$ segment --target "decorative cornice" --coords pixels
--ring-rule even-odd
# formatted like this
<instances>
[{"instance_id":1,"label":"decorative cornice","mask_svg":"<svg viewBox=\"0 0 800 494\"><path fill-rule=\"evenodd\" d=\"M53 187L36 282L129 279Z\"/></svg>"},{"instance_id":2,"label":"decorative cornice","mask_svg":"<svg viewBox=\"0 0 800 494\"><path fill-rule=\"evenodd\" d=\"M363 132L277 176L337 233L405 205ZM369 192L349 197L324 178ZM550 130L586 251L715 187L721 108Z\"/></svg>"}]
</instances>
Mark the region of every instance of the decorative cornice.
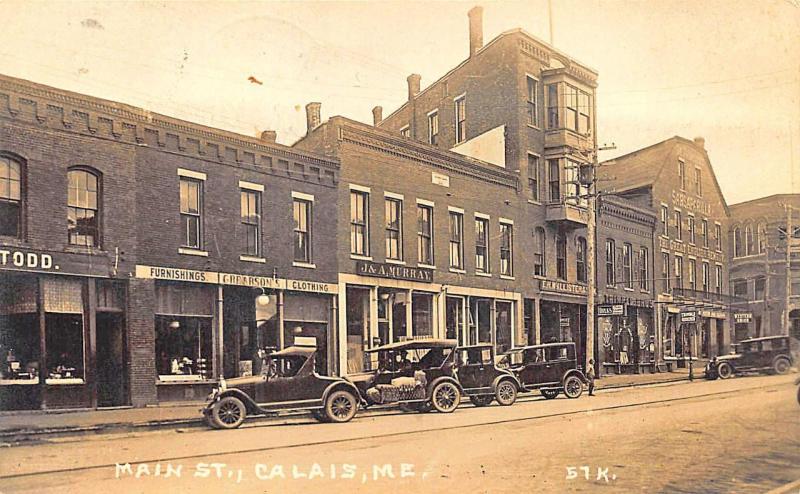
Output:
<instances>
[{"instance_id":1,"label":"decorative cornice","mask_svg":"<svg viewBox=\"0 0 800 494\"><path fill-rule=\"evenodd\" d=\"M542 62L545 66L550 67L550 55L548 51L537 45L527 39L521 37L518 42L521 52L534 58Z\"/></svg>"}]
</instances>

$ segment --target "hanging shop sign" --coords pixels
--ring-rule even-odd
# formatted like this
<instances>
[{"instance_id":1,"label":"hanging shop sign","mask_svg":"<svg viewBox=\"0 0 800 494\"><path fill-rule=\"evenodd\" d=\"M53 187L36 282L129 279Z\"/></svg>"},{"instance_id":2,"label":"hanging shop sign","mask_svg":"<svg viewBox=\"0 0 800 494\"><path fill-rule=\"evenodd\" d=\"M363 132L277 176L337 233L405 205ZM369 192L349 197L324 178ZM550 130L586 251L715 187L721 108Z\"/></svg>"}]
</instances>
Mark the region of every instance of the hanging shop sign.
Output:
<instances>
[{"instance_id":1,"label":"hanging shop sign","mask_svg":"<svg viewBox=\"0 0 800 494\"><path fill-rule=\"evenodd\" d=\"M621 316L625 315L626 311L625 312L626 307L625 304L602 304L597 306L597 310L598 316L602 317L607 316Z\"/></svg>"},{"instance_id":2,"label":"hanging shop sign","mask_svg":"<svg viewBox=\"0 0 800 494\"><path fill-rule=\"evenodd\" d=\"M585 285L549 280L540 280L540 284L539 287L541 291L547 291L567 294L576 295L587 295L587 288Z\"/></svg>"},{"instance_id":3,"label":"hanging shop sign","mask_svg":"<svg viewBox=\"0 0 800 494\"><path fill-rule=\"evenodd\" d=\"M740 313L735 313L734 316L735 323L750 323L752 320L752 312L742 312Z\"/></svg>"},{"instance_id":4,"label":"hanging shop sign","mask_svg":"<svg viewBox=\"0 0 800 494\"><path fill-rule=\"evenodd\" d=\"M697 312L695 311L684 311L680 312L680 322L683 323L695 323L697 320Z\"/></svg>"},{"instance_id":5,"label":"hanging shop sign","mask_svg":"<svg viewBox=\"0 0 800 494\"><path fill-rule=\"evenodd\" d=\"M137 265L135 273L136 278L216 284L235 286L243 286L257 288L285 290L330 294L338 293L338 285L334 284L303 280L297 280L244 274L201 271L178 268Z\"/></svg>"},{"instance_id":6,"label":"hanging shop sign","mask_svg":"<svg viewBox=\"0 0 800 494\"><path fill-rule=\"evenodd\" d=\"M110 263L106 254L85 254L61 252L47 252L0 245L0 270L61 274L72 274L103 277L109 276Z\"/></svg>"},{"instance_id":7,"label":"hanging shop sign","mask_svg":"<svg viewBox=\"0 0 800 494\"><path fill-rule=\"evenodd\" d=\"M356 271L359 275L420 282L429 283L433 283L433 270L424 268L412 267L408 267L400 265L376 263L367 261L356 261Z\"/></svg>"}]
</instances>

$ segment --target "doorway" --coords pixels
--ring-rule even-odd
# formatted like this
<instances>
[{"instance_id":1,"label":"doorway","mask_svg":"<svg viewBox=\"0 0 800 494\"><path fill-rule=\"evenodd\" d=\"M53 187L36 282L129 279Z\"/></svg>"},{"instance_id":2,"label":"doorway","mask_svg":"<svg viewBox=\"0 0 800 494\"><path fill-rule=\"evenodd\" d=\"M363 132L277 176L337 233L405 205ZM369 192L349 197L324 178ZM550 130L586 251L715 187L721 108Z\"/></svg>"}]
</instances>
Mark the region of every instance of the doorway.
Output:
<instances>
[{"instance_id":1,"label":"doorway","mask_svg":"<svg viewBox=\"0 0 800 494\"><path fill-rule=\"evenodd\" d=\"M125 353L124 317L121 313L105 312L97 312L96 316L97 326L97 348L96 352L97 392L98 406L103 407L123 406L128 404L128 390Z\"/></svg>"}]
</instances>

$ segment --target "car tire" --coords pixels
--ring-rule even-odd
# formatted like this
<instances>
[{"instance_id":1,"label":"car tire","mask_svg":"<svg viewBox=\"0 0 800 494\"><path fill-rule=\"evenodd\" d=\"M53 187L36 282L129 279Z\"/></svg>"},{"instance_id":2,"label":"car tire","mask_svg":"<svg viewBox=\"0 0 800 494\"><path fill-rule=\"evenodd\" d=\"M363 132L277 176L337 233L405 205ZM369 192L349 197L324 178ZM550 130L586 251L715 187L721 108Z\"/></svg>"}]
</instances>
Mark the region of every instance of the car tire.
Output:
<instances>
[{"instance_id":1,"label":"car tire","mask_svg":"<svg viewBox=\"0 0 800 494\"><path fill-rule=\"evenodd\" d=\"M517 387L511 380L505 379L498 384L495 394L495 398L498 404L502 406L509 406L514 404L517 398Z\"/></svg>"},{"instance_id":2,"label":"car tire","mask_svg":"<svg viewBox=\"0 0 800 494\"><path fill-rule=\"evenodd\" d=\"M773 365L773 370L776 374L781 375L788 373L791 367L791 364L789 360L783 357L779 357L781 358L776 359Z\"/></svg>"},{"instance_id":3,"label":"car tire","mask_svg":"<svg viewBox=\"0 0 800 494\"><path fill-rule=\"evenodd\" d=\"M342 423L350 421L356 414L358 406L358 402L352 392L344 390L339 390L331 393L326 400L324 412L329 422Z\"/></svg>"},{"instance_id":4,"label":"car tire","mask_svg":"<svg viewBox=\"0 0 800 494\"><path fill-rule=\"evenodd\" d=\"M213 413L209 412L203 414L203 420L205 424L209 427L213 429L219 429L214 420L213 419L212 414Z\"/></svg>"},{"instance_id":5,"label":"car tire","mask_svg":"<svg viewBox=\"0 0 800 494\"><path fill-rule=\"evenodd\" d=\"M444 381L434 386L431 395L431 401L434 409L441 413L451 413L457 408L460 402L461 394L457 385L449 381Z\"/></svg>"},{"instance_id":6,"label":"car tire","mask_svg":"<svg viewBox=\"0 0 800 494\"><path fill-rule=\"evenodd\" d=\"M469 397L470 400L475 407L484 407L490 405L494 398L494 395L474 395Z\"/></svg>"},{"instance_id":7,"label":"car tire","mask_svg":"<svg viewBox=\"0 0 800 494\"><path fill-rule=\"evenodd\" d=\"M574 375L570 375L564 382L564 393L568 398L573 399L580 397L583 391L583 384L580 378Z\"/></svg>"},{"instance_id":8,"label":"car tire","mask_svg":"<svg viewBox=\"0 0 800 494\"><path fill-rule=\"evenodd\" d=\"M558 396L560 391L557 389L553 389L550 388L546 389L541 389L540 392L544 398L549 400L554 399Z\"/></svg>"},{"instance_id":9,"label":"car tire","mask_svg":"<svg viewBox=\"0 0 800 494\"><path fill-rule=\"evenodd\" d=\"M314 409L316 410L311 410L311 414L317 421L323 423L327 423L331 421L328 418L324 409Z\"/></svg>"},{"instance_id":10,"label":"car tire","mask_svg":"<svg viewBox=\"0 0 800 494\"><path fill-rule=\"evenodd\" d=\"M217 428L224 429L234 429L239 427L243 422L246 416L247 412L246 408L243 402L234 396L228 396L220 399L212 408L212 420Z\"/></svg>"},{"instance_id":11,"label":"car tire","mask_svg":"<svg viewBox=\"0 0 800 494\"><path fill-rule=\"evenodd\" d=\"M733 376L734 372L733 368L728 362L723 362L718 365L716 373L719 379L727 379Z\"/></svg>"}]
</instances>

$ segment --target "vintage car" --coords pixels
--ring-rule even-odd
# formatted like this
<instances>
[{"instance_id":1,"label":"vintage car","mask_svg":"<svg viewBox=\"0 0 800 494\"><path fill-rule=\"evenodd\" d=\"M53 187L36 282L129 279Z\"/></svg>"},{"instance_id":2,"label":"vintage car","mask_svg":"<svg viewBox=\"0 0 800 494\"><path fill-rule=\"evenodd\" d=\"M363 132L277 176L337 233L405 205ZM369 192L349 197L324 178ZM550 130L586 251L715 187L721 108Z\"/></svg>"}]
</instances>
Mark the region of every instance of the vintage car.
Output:
<instances>
[{"instance_id":1,"label":"vintage car","mask_svg":"<svg viewBox=\"0 0 800 494\"><path fill-rule=\"evenodd\" d=\"M791 368L793 360L790 348L790 336L769 336L743 340L736 345L736 351L732 354L715 357L705 366L705 374L708 379L726 379L743 372L770 372L778 374L786 374Z\"/></svg>"},{"instance_id":2,"label":"vintage car","mask_svg":"<svg viewBox=\"0 0 800 494\"><path fill-rule=\"evenodd\" d=\"M401 405L405 408L425 412L432 408L442 413L450 413L458 407L462 393L455 371L455 349L457 344L456 340L436 339L417 339L390 343L367 350L369 358L368 365L373 366L373 370L347 376L357 387L367 406Z\"/></svg>"},{"instance_id":3,"label":"vintage car","mask_svg":"<svg viewBox=\"0 0 800 494\"><path fill-rule=\"evenodd\" d=\"M514 373L507 369L499 368L495 363L494 351L492 344L483 344L457 348L457 376L463 391L474 405L479 407L489 405L495 399L499 405L508 406L514 404L518 393L522 386Z\"/></svg>"},{"instance_id":4,"label":"vintage car","mask_svg":"<svg viewBox=\"0 0 800 494\"><path fill-rule=\"evenodd\" d=\"M518 378L522 387L521 391L531 391L538 390L547 399L556 398L561 391L569 398L577 398L581 396L584 384L588 384L588 380L577 365L575 344L570 342L535 345L515 348L507 352L500 358L499 365L512 371Z\"/></svg>"},{"instance_id":5,"label":"vintage car","mask_svg":"<svg viewBox=\"0 0 800 494\"><path fill-rule=\"evenodd\" d=\"M354 384L342 378L322 376L315 372L316 349L312 347L292 346L267 355L260 375L222 379L209 396L209 400L202 412L207 423L214 428L234 429L240 426L247 415L271 414L279 410L296 409L308 409L317 420L325 422L347 422L355 416L361 401L359 393Z\"/></svg>"}]
</instances>

